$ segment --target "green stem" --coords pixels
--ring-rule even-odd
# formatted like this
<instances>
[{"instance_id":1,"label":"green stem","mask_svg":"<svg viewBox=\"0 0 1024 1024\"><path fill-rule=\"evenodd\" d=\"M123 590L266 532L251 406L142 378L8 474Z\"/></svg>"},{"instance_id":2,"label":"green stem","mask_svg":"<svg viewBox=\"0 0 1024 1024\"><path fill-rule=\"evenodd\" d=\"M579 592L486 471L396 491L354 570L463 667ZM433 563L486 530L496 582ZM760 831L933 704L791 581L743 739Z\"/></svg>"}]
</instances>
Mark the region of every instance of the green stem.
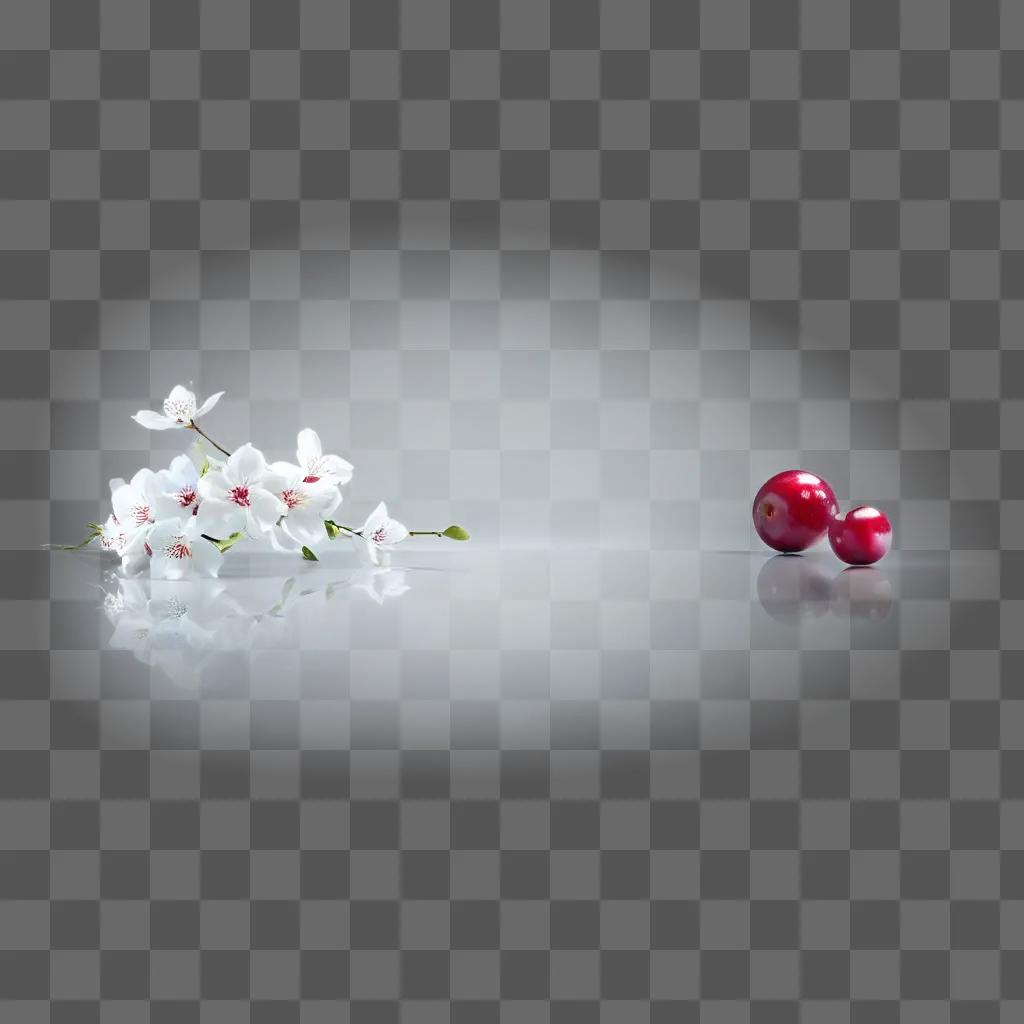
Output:
<instances>
[{"instance_id":1,"label":"green stem","mask_svg":"<svg viewBox=\"0 0 1024 1024\"><path fill-rule=\"evenodd\" d=\"M460 541L465 541L469 539L469 533L461 527L453 524L445 530L409 531L409 536L432 536ZM329 537L333 539L340 533L344 533L349 536L363 537L362 530L352 528L338 524L331 520L325 520L325 526Z\"/></svg>"},{"instance_id":2,"label":"green stem","mask_svg":"<svg viewBox=\"0 0 1024 1024\"><path fill-rule=\"evenodd\" d=\"M232 453L221 446L206 434L194 421L189 422L188 429L192 430L198 434L211 444L215 448L229 458Z\"/></svg>"},{"instance_id":3,"label":"green stem","mask_svg":"<svg viewBox=\"0 0 1024 1024\"><path fill-rule=\"evenodd\" d=\"M429 531L408 531L408 536L435 536L439 537L443 536L443 531L431 530ZM336 524L339 529L351 535L362 537L362 531L357 529L347 527L340 524Z\"/></svg>"}]
</instances>

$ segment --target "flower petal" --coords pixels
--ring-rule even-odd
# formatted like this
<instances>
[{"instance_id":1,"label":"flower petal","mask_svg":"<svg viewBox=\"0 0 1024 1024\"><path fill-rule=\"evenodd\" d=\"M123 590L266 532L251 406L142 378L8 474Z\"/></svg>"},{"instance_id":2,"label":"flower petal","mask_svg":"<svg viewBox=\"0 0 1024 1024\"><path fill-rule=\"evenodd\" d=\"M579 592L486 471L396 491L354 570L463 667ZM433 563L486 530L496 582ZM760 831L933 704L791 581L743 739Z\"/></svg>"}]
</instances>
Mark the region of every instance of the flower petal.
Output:
<instances>
[{"instance_id":1,"label":"flower petal","mask_svg":"<svg viewBox=\"0 0 1024 1024\"><path fill-rule=\"evenodd\" d=\"M196 411L193 418L197 419L209 412L213 409L225 393L224 391L220 391L209 396Z\"/></svg>"},{"instance_id":2,"label":"flower petal","mask_svg":"<svg viewBox=\"0 0 1024 1024\"><path fill-rule=\"evenodd\" d=\"M231 534L239 531L244 527L246 518L244 509L233 503L214 497L203 498L194 519L196 528L200 534L204 533L222 540Z\"/></svg>"},{"instance_id":3,"label":"flower petal","mask_svg":"<svg viewBox=\"0 0 1024 1024\"><path fill-rule=\"evenodd\" d=\"M285 522L269 531L270 542L275 551L287 553L297 553L303 544L308 542L305 540L298 540L288 531L288 522L286 518Z\"/></svg>"},{"instance_id":4,"label":"flower petal","mask_svg":"<svg viewBox=\"0 0 1024 1024\"><path fill-rule=\"evenodd\" d=\"M231 487L223 470L214 469L199 479L198 486L200 496L204 499L223 499Z\"/></svg>"},{"instance_id":5,"label":"flower petal","mask_svg":"<svg viewBox=\"0 0 1024 1024\"><path fill-rule=\"evenodd\" d=\"M324 517L312 504L291 509L282 524L283 529L295 540L303 544L310 545L321 541L326 537L323 522Z\"/></svg>"},{"instance_id":6,"label":"flower petal","mask_svg":"<svg viewBox=\"0 0 1024 1024\"><path fill-rule=\"evenodd\" d=\"M178 519L182 514L183 510L179 501L171 494L162 493L154 495L150 502L151 516L155 522L170 519Z\"/></svg>"},{"instance_id":7,"label":"flower petal","mask_svg":"<svg viewBox=\"0 0 1024 1024\"><path fill-rule=\"evenodd\" d=\"M111 503L114 514L125 529L130 532L136 529L139 525L134 516L134 510L139 503L141 497L135 488L128 484L123 484L112 493Z\"/></svg>"},{"instance_id":8,"label":"flower petal","mask_svg":"<svg viewBox=\"0 0 1024 1024\"><path fill-rule=\"evenodd\" d=\"M409 532L403 524L396 520L388 519L384 526L384 537L380 543L383 545L392 546L399 543L404 540L409 536Z\"/></svg>"},{"instance_id":9,"label":"flower petal","mask_svg":"<svg viewBox=\"0 0 1024 1024\"><path fill-rule=\"evenodd\" d=\"M260 487L250 489L249 497L248 520L258 533L265 533L274 526L279 518L287 512L287 506L271 492Z\"/></svg>"},{"instance_id":10,"label":"flower petal","mask_svg":"<svg viewBox=\"0 0 1024 1024\"><path fill-rule=\"evenodd\" d=\"M342 495L335 485L330 485L323 487L316 486L311 488L307 485L310 496L309 507L316 512L318 518L322 520L330 517L342 503Z\"/></svg>"},{"instance_id":11,"label":"flower petal","mask_svg":"<svg viewBox=\"0 0 1024 1024\"><path fill-rule=\"evenodd\" d=\"M214 544L200 537L193 542L192 549L192 560L195 571L204 576L217 577L223 562L223 555Z\"/></svg>"},{"instance_id":12,"label":"flower petal","mask_svg":"<svg viewBox=\"0 0 1024 1024\"><path fill-rule=\"evenodd\" d=\"M298 433L297 440L297 456L300 467L306 470L322 457L322 445L318 434L310 428L305 428Z\"/></svg>"},{"instance_id":13,"label":"flower petal","mask_svg":"<svg viewBox=\"0 0 1024 1024\"><path fill-rule=\"evenodd\" d=\"M268 472L263 475L260 482L260 487L279 497L285 490L292 486L294 482L293 478L287 476L276 471L273 467L287 464L276 463L268 468Z\"/></svg>"},{"instance_id":14,"label":"flower petal","mask_svg":"<svg viewBox=\"0 0 1024 1024\"><path fill-rule=\"evenodd\" d=\"M377 545L368 541L361 537L354 538L357 548L357 552L363 560L368 562L373 565L380 565L380 553Z\"/></svg>"},{"instance_id":15,"label":"flower petal","mask_svg":"<svg viewBox=\"0 0 1024 1024\"><path fill-rule=\"evenodd\" d=\"M285 461L276 461L268 465L268 472L284 479L288 485L300 482L305 472L298 466L292 463Z\"/></svg>"},{"instance_id":16,"label":"flower petal","mask_svg":"<svg viewBox=\"0 0 1024 1024\"><path fill-rule=\"evenodd\" d=\"M362 528L362 532L366 534L370 533L388 519L387 509L385 504L382 500L375 509L370 514L367 518Z\"/></svg>"},{"instance_id":17,"label":"flower petal","mask_svg":"<svg viewBox=\"0 0 1024 1024\"><path fill-rule=\"evenodd\" d=\"M174 419L167 416L148 409L141 409L131 418L141 426L147 429L154 430L164 430L176 428L185 425L177 423Z\"/></svg>"},{"instance_id":18,"label":"flower petal","mask_svg":"<svg viewBox=\"0 0 1024 1024\"><path fill-rule=\"evenodd\" d=\"M233 483L243 483L251 485L259 482L266 470L266 462L262 452L248 442L239 448L228 458L225 473L228 480Z\"/></svg>"},{"instance_id":19,"label":"flower petal","mask_svg":"<svg viewBox=\"0 0 1024 1024\"><path fill-rule=\"evenodd\" d=\"M154 549L154 553L149 562L150 573L152 577L159 579L177 580L182 579L191 568L191 559L184 559L170 558L163 549L158 551Z\"/></svg>"},{"instance_id":20,"label":"flower petal","mask_svg":"<svg viewBox=\"0 0 1024 1024\"><path fill-rule=\"evenodd\" d=\"M125 575L132 576L137 575L145 569L149 562L148 539L150 531L147 527L138 530L129 538L122 554L122 571Z\"/></svg>"},{"instance_id":21,"label":"flower petal","mask_svg":"<svg viewBox=\"0 0 1024 1024\"><path fill-rule=\"evenodd\" d=\"M197 470L187 454L181 454L173 458L168 468L156 472L157 481L162 492L176 491L187 484L194 485L198 478Z\"/></svg>"},{"instance_id":22,"label":"flower petal","mask_svg":"<svg viewBox=\"0 0 1024 1024\"><path fill-rule=\"evenodd\" d=\"M353 465L346 460L336 455L326 455L321 457L319 464L321 477L330 478L337 484L345 484L351 481L354 471Z\"/></svg>"}]
</instances>

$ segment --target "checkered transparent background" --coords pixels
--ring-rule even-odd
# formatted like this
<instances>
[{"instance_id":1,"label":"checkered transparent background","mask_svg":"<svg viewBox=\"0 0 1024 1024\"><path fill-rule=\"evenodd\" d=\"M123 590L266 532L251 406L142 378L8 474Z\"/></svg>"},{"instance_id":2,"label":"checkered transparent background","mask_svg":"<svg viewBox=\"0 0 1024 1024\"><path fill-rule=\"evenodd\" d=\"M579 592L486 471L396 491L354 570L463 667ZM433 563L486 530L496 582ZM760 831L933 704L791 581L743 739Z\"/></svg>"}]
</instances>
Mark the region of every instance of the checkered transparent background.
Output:
<instances>
[{"instance_id":1,"label":"checkered transparent background","mask_svg":"<svg viewBox=\"0 0 1024 1024\"><path fill-rule=\"evenodd\" d=\"M1024 1013L1024 793L1021 789L1024 453L1024 9L1012 0L201 0L4 0L0 5L0 875L0 1018L7 1024L123 1022L611 1022L1004 1024ZM145 434L126 417L188 379L203 393L228 388L209 429L228 445L248 438L281 458L307 423L358 466L348 500L355 516L383 496L410 526L465 523L485 564L406 612L351 606L351 653L285 650L221 659L191 692L103 645L93 561L41 552L99 515L106 479L167 458L181 436ZM814 620L792 630L766 618L753 598L756 572L718 553L751 550L748 495L769 473L794 464L822 472L844 500L879 504L896 523L898 607L878 628Z\"/></svg>"}]
</instances>

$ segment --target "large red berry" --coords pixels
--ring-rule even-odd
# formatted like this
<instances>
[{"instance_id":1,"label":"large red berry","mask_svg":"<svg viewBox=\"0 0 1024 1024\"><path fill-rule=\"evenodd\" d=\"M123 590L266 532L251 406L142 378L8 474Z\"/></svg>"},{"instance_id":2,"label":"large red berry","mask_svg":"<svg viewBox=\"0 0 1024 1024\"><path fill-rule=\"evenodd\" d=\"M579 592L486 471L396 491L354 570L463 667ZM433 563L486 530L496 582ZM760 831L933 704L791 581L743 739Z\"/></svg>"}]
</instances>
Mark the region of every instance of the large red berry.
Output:
<instances>
[{"instance_id":1,"label":"large red berry","mask_svg":"<svg viewBox=\"0 0 1024 1024\"><path fill-rule=\"evenodd\" d=\"M837 516L829 527L829 540L833 550L839 558L851 565L868 565L878 561L889 551L892 541L892 529L888 518L879 510L866 506L858 506L844 516Z\"/></svg>"},{"instance_id":2,"label":"large red berry","mask_svg":"<svg viewBox=\"0 0 1024 1024\"><path fill-rule=\"evenodd\" d=\"M787 470L772 477L760 488L754 500L752 511L754 526L760 538L769 546L780 552L795 552L805 550L823 537L838 509L838 503L830 485L815 474L801 470Z\"/></svg>"}]
</instances>

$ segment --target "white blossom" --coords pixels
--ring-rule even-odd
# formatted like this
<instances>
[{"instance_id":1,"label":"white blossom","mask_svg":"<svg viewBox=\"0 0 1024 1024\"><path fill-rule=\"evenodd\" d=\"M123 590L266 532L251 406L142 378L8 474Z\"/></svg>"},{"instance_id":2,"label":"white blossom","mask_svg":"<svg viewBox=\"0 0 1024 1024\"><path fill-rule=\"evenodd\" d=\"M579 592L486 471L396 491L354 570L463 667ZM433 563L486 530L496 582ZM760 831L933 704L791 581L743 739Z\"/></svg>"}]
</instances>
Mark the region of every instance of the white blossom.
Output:
<instances>
[{"instance_id":1,"label":"white blossom","mask_svg":"<svg viewBox=\"0 0 1024 1024\"><path fill-rule=\"evenodd\" d=\"M173 499L181 515L187 512L193 515L197 515L200 502L199 489L199 471L194 462L186 453L175 457L168 468L156 472L157 482L163 494Z\"/></svg>"},{"instance_id":2,"label":"white blossom","mask_svg":"<svg viewBox=\"0 0 1024 1024\"><path fill-rule=\"evenodd\" d=\"M150 526L160 519L175 515L180 511L174 499L165 494L157 475L149 468L141 468L127 484L121 479L110 480L113 515L128 537L140 529Z\"/></svg>"},{"instance_id":3,"label":"white blossom","mask_svg":"<svg viewBox=\"0 0 1024 1024\"><path fill-rule=\"evenodd\" d=\"M381 502L370 514L359 532L361 536L356 539L360 544L362 552L371 564L388 566L390 560L390 555L398 544L409 536L409 532L405 526L389 516L385 503Z\"/></svg>"},{"instance_id":4,"label":"white blossom","mask_svg":"<svg viewBox=\"0 0 1024 1024\"><path fill-rule=\"evenodd\" d=\"M298 466L302 471L303 481L310 484L325 481L339 485L344 485L352 479L354 470L351 464L337 455L323 453L319 436L314 430L307 428L300 431L297 438L297 456Z\"/></svg>"},{"instance_id":5,"label":"white blossom","mask_svg":"<svg viewBox=\"0 0 1024 1024\"><path fill-rule=\"evenodd\" d=\"M203 536L196 517L189 514L182 518L162 520L151 528L146 543L151 553L149 559L151 575L160 579L182 579L195 574L214 577L218 574L224 557L215 544Z\"/></svg>"},{"instance_id":6,"label":"white blossom","mask_svg":"<svg viewBox=\"0 0 1024 1024\"><path fill-rule=\"evenodd\" d=\"M182 385L176 385L164 401L162 414L151 410L141 409L131 418L140 425L151 430L164 430L188 427L196 420L212 410L224 393L223 391L213 394L197 407L196 395Z\"/></svg>"},{"instance_id":7,"label":"white blossom","mask_svg":"<svg viewBox=\"0 0 1024 1024\"><path fill-rule=\"evenodd\" d=\"M265 536L288 510L287 505L265 485L268 469L263 453L248 443L235 451L225 462L222 468L213 469L199 480L200 508L196 518L202 526L202 531L222 539L236 532L245 532L253 537ZM276 479L270 479L270 483L276 486Z\"/></svg>"}]
</instances>

